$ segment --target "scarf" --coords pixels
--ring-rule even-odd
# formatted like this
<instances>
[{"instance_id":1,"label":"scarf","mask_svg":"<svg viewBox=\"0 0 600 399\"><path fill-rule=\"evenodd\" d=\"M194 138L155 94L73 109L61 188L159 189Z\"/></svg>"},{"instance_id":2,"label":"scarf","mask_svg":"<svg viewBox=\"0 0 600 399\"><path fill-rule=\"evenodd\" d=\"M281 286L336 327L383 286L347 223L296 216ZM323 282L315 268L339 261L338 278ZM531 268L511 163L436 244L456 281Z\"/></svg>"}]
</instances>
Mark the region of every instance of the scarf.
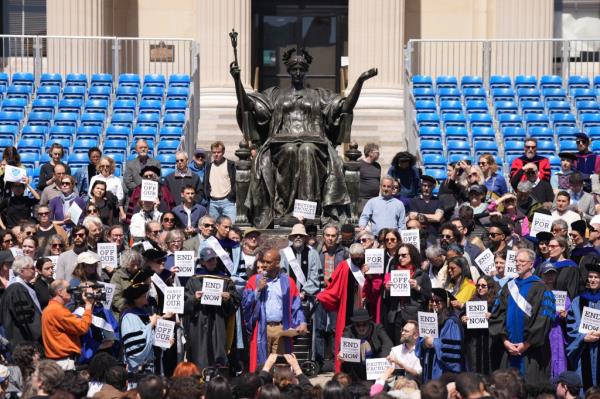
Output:
<instances>
[{"instance_id":1,"label":"scarf","mask_svg":"<svg viewBox=\"0 0 600 399\"><path fill-rule=\"evenodd\" d=\"M66 196L62 193L61 194L61 198L60 196L63 206L63 216L66 215L73 201L76 197L76 196L75 192L72 192L72 193ZM78 221L73 221L74 224L77 224Z\"/></svg>"}]
</instances>

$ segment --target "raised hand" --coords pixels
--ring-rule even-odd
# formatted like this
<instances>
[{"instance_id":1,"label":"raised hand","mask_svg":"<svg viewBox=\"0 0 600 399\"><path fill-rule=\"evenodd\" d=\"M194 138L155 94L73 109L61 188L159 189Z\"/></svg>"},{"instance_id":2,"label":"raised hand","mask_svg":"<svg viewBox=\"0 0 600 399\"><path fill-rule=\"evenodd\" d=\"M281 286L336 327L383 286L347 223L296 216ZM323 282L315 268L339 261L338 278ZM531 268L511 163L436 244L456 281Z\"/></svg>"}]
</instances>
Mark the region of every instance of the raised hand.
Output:
<instances>
[{"instance_id":1,"label":"raised hand","mask_svg":"<svg viewBox=\"0 0 600 399\"><path fill-rule=\"evenodd\" d=\"M376 68L372 68L362 73L359 78L360 80L365 81L377 75L378 73L378 69Z\"/></svg>"},{"instance_id":2,"label":"raised hand","mask_svg":"<svg viewBox=\"0 0 600 399\"><path fill-rule=\"evenodd\" d=\"M230 65L230 72L231 76L235 79L239 79L241 70L240 70L239 66L236 61L232 61Z\"/></svg>"}]
</instances>

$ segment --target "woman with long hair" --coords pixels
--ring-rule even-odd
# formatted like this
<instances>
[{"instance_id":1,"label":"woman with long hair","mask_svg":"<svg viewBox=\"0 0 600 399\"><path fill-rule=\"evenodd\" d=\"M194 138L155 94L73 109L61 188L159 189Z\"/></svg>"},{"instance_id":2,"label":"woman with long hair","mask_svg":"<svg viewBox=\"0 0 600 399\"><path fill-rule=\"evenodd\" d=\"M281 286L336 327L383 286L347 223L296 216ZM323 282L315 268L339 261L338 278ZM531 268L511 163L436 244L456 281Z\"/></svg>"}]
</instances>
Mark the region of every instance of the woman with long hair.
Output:
<instances>
[{"instance_id":1,"label":"woman with long hair","mask_svg":"<svg viewBox=\"0 0 600 399\"><path fill-rule=\"evenodd\" d=\"M579 292L579 288L580 274L578 264L572 260L567 258L569 247L567 239L562 237L555 237L549 241L548 247L550 251L550 255L549 262L557 269L556 284L556 290L567 291L568 297L572 300Z\"/></svg>"},{"instance_id":2,"label":"woman with long hair","mask_svg":"<svg viewBox=\"0 0 600 399\"><path fill-rule=\"evenodd\" d=\"M65 241L61 235L55 234L49 238L45 248L43 252L43 256L58 256L65 251Z\"/></svg>"},{"instance_id":3,"label":"woman with long hair","mask_svg":"<svg viewBox=\"0 0 600 399\"><path fill-rule=\"evenodd\" d=\"M92 185L90 187L90 191L88 205L88 210L93 206L96 210L96 214L102 221L103 225L108 226L115 224L119 221L119 207L117 197L111 192L107 190L107 183L102 180L95 180L95 176L94 176Z\"/></svg>"},{"instance_id":4,"label":"woman with long hair","mask_svg":"<svg viewBox=\"0 0 600 399\"><path fill-rule=\"evenodd\" d=\"M452 308L459 310L463 308L465 303L470 300L477 290L472 279L472 275L468 261L463 256L457 256L448 259L447 264L448 277L446 281L445 289L451 293L456 298L451 301Z\"/></svg>"},{"instance_id":5,"label":"woman with long hair","mask_svg":"<svg viewBox=\"0 0 600 399\"><path fill-rule=\"evenodd\" d=\"M116 165L114 160L111 157L105 156L98 161L97 168L98 174L92 177L89 184L90 188L88 194L92 198L93 186L96 181L101 181L105 182L105 192L109 192L115 197L116 201L117 215L115 218L115 222L124 221L126 217L124 206L124 192L121 178L116 176L115 175Z\"/></svg>"},{"instance_id":6,"label":"woman with long hair","mask_svg":"<svg viewBox=\"0 0 600 399\"><path fill-rule=\"evenodd\" d=\"M508 192L507 184L502 174L498 173L499 168L494 157L491 154L487 153L479 157L478 165L483 173L485 179L484 183L488 190L488 194L490 197L494 195L498 197L502 196Z\"/></svg>"}]
</instances>

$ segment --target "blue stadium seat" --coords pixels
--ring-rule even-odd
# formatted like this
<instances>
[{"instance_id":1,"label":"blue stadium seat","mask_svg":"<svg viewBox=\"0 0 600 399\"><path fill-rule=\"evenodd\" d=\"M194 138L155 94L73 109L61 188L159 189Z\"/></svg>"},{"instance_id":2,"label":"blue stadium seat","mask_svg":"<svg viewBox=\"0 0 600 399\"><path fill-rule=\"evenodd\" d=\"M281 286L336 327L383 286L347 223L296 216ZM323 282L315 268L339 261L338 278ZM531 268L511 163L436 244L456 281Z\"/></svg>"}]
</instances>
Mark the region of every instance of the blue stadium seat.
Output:
<instances>
[{"instance_id":1,"label":"blue stadium seat","mask_svg":"<svg viewBox=\"0 0 600 399\"><path fill-rule=\"evenodd\" d=\"M36 92L36 99L48 99L53 100L57 102L60 96L60 88L55 86L44 86L42 87L38 87L37 91Z\"/></svg>"},{"instance_id":2,"label":"blue stadium seat","mask_svg":"<svg viewBox=\"0 0 600 399\"><path fill-rule=\"evenodd\" d=\"M103 153L107 155L119 154L124 158L127 154L128 140L118 139L108 139L104 141L103 149Z\"/></svg>"},{"instance_id":3,"label":"blue stadium seat","mask_svg":"<svg viewBox=\"0 0 600 399\"><path fill-rule=\"evenodd\" d=\"M168 100L177 100L188 101L189 97L189 89L184 87L170 87L167 89L166 98ZM434 93L435 92L431 89L427 89L429 90Z\"/></svg>"},{"instance_id":4,"label":"blue stadium seat","mask_svg":"<svg viewBox=\"0 0 600 399\"><path fill-rule=\"evenodd\" d=\"M431 76L423 75L412 75L412 81L413 89L418 88L426 88L433 89L433 82ZM169 82L169 87L189 87L189 81L187 86L180 86L173 83L174 75L171 75Z\"/></svg>"},{"instance_id":5,"label":"blue stadium seat","mask_svg":"<svg viewBox=\"0 0 600 399\"><path fill-rule=\"evenodd\" d=\"M468 115L475 114L487 114L488 112L488 106L486 101L467 101L466 104L466 112Z\"/></svg>"},{"instance_id":6,"label":"blue stadium seat","mask_svg":"<svg viewBox=\"0 0 600 399\"><path fill-rule=\"evenodd\" d=\"M85 112L90 113L98 113L104 116L106 116L108 111L108 101L106 100L88 100L85 104L84 108Z\"/></svg>"},{"instance_id":7,"label":"blue stadium seat","mask_svg":"<svg viewBox=\"0 0 600 399\"><path fill-rule=\"evenodd\" d=\"M51 144L48 144L46 148L46 152L42 153L40 157L39 158L38 164L40 164L49 163L51 160L51 158L48 152L50 152L49 151ZM66 147L67 149L69 148L67 147ZM64 146L63 149L65 148Z\"/></svg>"},{"instance_id":8,"label":"blue stadium seat","mask_svg":"<svg viewBox=\"0 0 600 399\"><path fill-rule=\"evenodd\" d=\"M545 102L552 101L567 101L567 94L565 89L559 88L548 88L542 90L543 97Z\"/></svg>"},{"instance_id":9,"label":"blue stadium seat","mask_svg":"<svg viewBox=\"0 0 600 399\"><path fill-rule=\"evenodd\" d=\"M429 169L431 170L426 170L425 173L430 176L435 178L439 185L447 178L447 174L446 170L436 169Z\"/></svg>"},{"instance_id":10,"label":"blue stadium seat","mask_svg":"<svg viewBox=\"0 0 600 399\"><path fill-rule=\"evenodd\" d=\"M172 74L174 75L170 75L169 80L168 86L171 87L180 87L189 88L189 87L191 83L191 79L189 75L185 74ZM413 87L415 87L414 84L415 80L415 76L413 76ZM429 77L430 81L430 85L431 83L431 77ZM432 86L429 87L432 88Z\"/></svg>"},{"instance_id":11,"label":"blue stadium seat","mask_svg":"<svg viewBox=\"0 0 600 399\"><path fill-rule=\"evenodd\" d=\"M112 91L110 87L106 86L91 86L88 92L88 100L101 100L105 101L110 102Z\"/></svg>"},{"instance_id":12,"label":"blue stadium seat","mask_svg":"<svg viewBox=\"0 0 600 399\"><path fill-rule=\"evenodd\" d=\"M78 114L74 113L66 113L60 112L55 115L54 120L54 125L63 126L71 126L74 130L77 128L78 124Z\"/></svg>"},{"instance_id":13,"label":"blue stadium seat","mask_svg":"<svg viewBox=\"0 0 600 399\"><path fill-rule=\"evenodd\" d=\"M576 108L578 116L581 117L581 115L588 113L600 113L600 107L597 101L577 101L576 104Z\"/></svg>"},{"instance_id":14,"label":"blue stadium seat","mask_svg":"<svg viewBox=\"0 0 600 399\"><path fill-rule=\"evenodd\" d=\"M140 139L151 140L155 140L157 133L157 129L149 126L138 126L133 130L132 137L132 142L135 143L136 141Z\"/></svg>"},{"instance_id":15,"label":"blue stadium seat","mask_svg":"<svg viewBox=\"0 0 600 399\"><path fill-rule=\"evenodd\" d=\"M124 73L126 74L121 74L119 77L119 87L132 87L137 88L138 92L142 84L141 83L140 77L138 74L128 73Z\"/></svg>"},{"instance_id":16,"label":"blue stadium seat","mask_svg":"<svg viewBox=\"0 0 600 399\"><path fill-rule=\"evenodd\" d=\"M494 130L495 129L482 127L477 127L472 130L472 137L473 143L485 141L494 142L496 142L496 136Z\"/></svg>"},{"instance_id":17,"label":"blue stadium seat","mask_svg":"<svg viewBox=\"0 0 600 399\"><path fill-rule=\"evenodd\" d=\"M163 101L164 89L160 87L152 87L144 86L142 90L141 99L143 101L151 100L158 101Z\"/></svg>"},{"instance_id":18,"label":"blue stadium seat","mask_svg":"<svg viewBox=\"0 0 600 399\"><path fill-rule=\"evenodd\" d=\"M439 90L438 91L438 98L440 103L444 101L461 101L461 94L460 90L451 88L443 88ZM428 90L426 89L419 89L422 90ZM420 98L424 100L426 99L424 98Z\"/></svg>"},{"instance_id":19,"label":"blue stadium seat","mask_svg":"<svg viewBox=\"0 0 600 399\"><path fill-rule=\"evenodd\" d=\"M162 103L161 101L151 100L143 100L142 102L141 100L138 109L138 117L143 114L154 114L160 116L162 112Z\"/></svg>"},{"instance_id":20,"label":"blue stadium seat","mask_svg":"<svg viewBox=\"0 0 600 399\"><path fill-rule=\"evenodd\" d=\"M600 141L593 141L591 144L591 148L590 146L591 151L597 154L600 154Z\"/></svg>"},{"instance_id":21,"label":"blue stadium seat","mask_svg":"<svg viewBox=\"0 0 600 399\"><path fill-rule=\"evenodd\" d=\"M90 92L92 88L106 87L110 89L111 92L112 90L113 82L113 78L111 74L105 73L100 73L98 74L92 74L90 81Z\"/></svg>"},{"instance_id":22,"label":"blue stadium seat","mask_svg":"<svg viewBox=\"0 0 600 399\"><path fill-rule=\"evenodd\" d=\"M554 172L555 170L556 167L556 171L560 170L561 164L560 158L558 155L555 155L548 157L549 159L552 171Z\"/></svg>"},{"instance_id":23,"label":"blue stadium seat","mask_svg":"<svg viewBox=\"0 0 600 399\"><path fill-rule=\"evenodd\" d=\"M523 102L524 101L541 101L541 94L539 89L535 88L522 88L517 90L517 96L519 103Z\"/></svg>"},{"instance_id":24,"label":"blue stadium seat","mask_svg":"<svg viewBox=\"0 0 600 399\"><path fill-rule=\"evenodd\" d=\"M58 112L61 113L74 113L78 115L82 114L81 113L82 101L79 99L65 99L63 96L63 99L59 101L58 106Z\"/></svg>"},{"instance_id":25,"label":"blue stadium seat","mask_svg":"<svg viewBox=\"0 0 600 399\"><path fill-rule=\"evenodd\" d=\"M181 114L185 115L187 108L187 102L179 100L167 100L165 104L165 115L168 114ZM440 112L442 113L441 108L442 110L442 106L440 106ZM462 113L462 105L460 109ZM460 102L458 102L458 105L460 105Z\"/></svg>"},{"instance_id":26,"label":"blue stadium seat","mask_svg":"<svg viewBox=\"0 0 600 399\"><path fill-rule=\"evenodd\" d=\"M21 164L27 168L35 169L37 166L40 158L39 154L32 152L25 152L20 154L20 156ZM3 144L5 144L0 141L0 148L6 148Z\"/></svg>"},{"instance_id":27,"label":"blue stadium seat","mask_svg":"<svg viewBox=\"0 0 600 399\"><path fill-rule=\"evenodd\" d=\"M450 163L454 163L454 164L460 161L467 161L469 164L471 161L471 157L470 155L460 154L451 154L450 156L449 154L448 161Z\"/></svg>"},{"instance_id":28,"label":"blue stadium seat","mask_svg":"<svg viewBox=\"0 0 600 399\"><path fill-rule=\"evenodd\" d=\"M9 86L9 77L8 73L4 72L0 72L0 86L2 86L6 88Z\"/></svg>"},{"instance_id":29,"label":"blue stadium seat","mask_svg":"<svg viewBox=\"0 0 600 399\"><path fill-rule=\"evenodd\" d=\"M458 88L458 82L456 77L455 76L445 75L441 75L436 77L435 83L436 85L436 89L439 90L442 88Z\"/></svg>"},{"instance_id":30,"label":"blue stadium seat","mask_svg":"<svg viewBox=\"0 0 600 399\"><path fill-rule=\"evenodd\" d=\"M486 90L482 88L479 89L473 88L469 89L465 89L463 92L463 96L465 103L469 101L486 101L487 99L487 95Z\"/></svg>"},{"instance_id":31,"label":"blue stadium seat","mask_svg":"<svg viewBox=\"0 0 600 399\"><path fill-rule=\"evenodd\" d=\"M71 168L75 168L86 167L89 163L88 154L85 152L74 152L68 156L68 163Z\"/></svg>"},{"instance_id":32,"label":"blue stadium seat","mask_svg":"<svg viewBox=\"0 0 600 399\"><path fill-rule=\"evenodd\" d=\"M436 154L440 156L444 156L444 152L443 147L441 141L427 140L422 140L420 143L420 149L421 153L423 156L427 154Z\"/></svg>"},{"instance_id":33,"label":"blue stadium seat","mask_svg":"<svg viewBox=\"0 0 600 399\"><path fill-rule=\"evenodd\" d=\"M471 156L471 146L469 142L460 140L451 140L447 142L447 152L448 156L455 154L462 154Z\"/></svg>"},{"instance_id":34,"label":"blue stadium seat","mask_svg":"<svg viewBox=\"0 0 600 399\"><path fill-rule=\"evenodd\" d=\"M114 139L125 139L128 143L131 135L131 129L125 126L113 125L112 124L107 127L105 134L105 140Z\"/></svg>"},{"instance_id":35,"label":"blue stadium seat","mask_svg":"<svg viewBox=\"0 0 600 399\"><path fill-rule=\"evenodd\" d=\"M117 99L113 104L113 115L125 113L125 114L129 114L133 117L135 116L136 110L136 104L137 104L135 100L125 100Z\"/></svg>"},{"instance_id":36,"label":"blue stadium seat","mask_svg":"<svg viewBox=\"0 0 600 399\"><path fill-rule=\"evenodd\" d=\"M559 113L570 113L571 111L571 106L569 102L567 101L546 101L546 107L549 115L551 115Z\"/></svg>"},{"instance_id":37,"label":"blue stadium seat","mask_svg":"<svg viewBox=\"0 0 600 399\"><path fill-rule=\"evenodd\" d=\"M32 90L35 82L35 79L33 73L27 72L16 72L18 73L13 73L12 78L12 85L19 86L29 86Z\"/></svg>"},{"instance_id":38,"label":"blue stadium seat","mask_svg":"<svg viewBox=\"0 0 600 399\"><path fill-rule=\"evenodd\" d=\"M557 128L564 127L576 127L576 119L574 115L569 113L567 114L559 113L561 114L556 114L552 115L551 119L553 128L556 130Z\"/></svg>"},{"instance_id":39,"label":"blue stadium seat","mask_svg":"<svg viewBox=\"0 0 600 399\"><path fill-rule=\"evenodd\" d=\"M524 151L524 142L522 141L514 141L510 140L512 141L506 141L504 144L504 156L508 158L508 157L515 156L519 156L523 155ZM508 164L511 165L510 161Z\"/></svg>"},{"instance_id":40,"label":"blue stadium seat","mask_svg":"<svg viewBox=\"0 0 600 399\"><path fill-rule=\"evenodd\" d=\"M130 133L133 128L134 120L133 115L126 113L115 113L112 117L110 123L113 126L118 126L127 128Z\"/></svg>"},{"instance_id":41,"label":"blue stadium seat","mask_svg":"<svg viewBox=\"0 0 600 399\"><path fill-rule=\"evenodd\" d=\"M42 140L38 139L20 139L17 146L18 150L20 154L28 152L31 153L35 153L39 155L42 153L43 145Z\"/></svg>"},{"instance_id":42,"label":"blue stadium seat","mask_svg":"<svg viewBox=\"0 0 600 399\"><path fill-rule=\"evenodd\" d=\"M442 133L439 127L422 126L424 127L419 128L419 136L420 140L442 140ZM183 133L183 129L179 128L171 127L161 127L161 136L163 129L177 129Z\"/></svg>"},{"instance_id":43,"label":"blue stadium seat","mask_svg":"<svg viewBox=\"0 0 600 399\"><path fill-rule=\"evenodd\" d=\"M570 140L572 141L576 140L576 134L580 132L580 130L576 127L557 127L559 128L555 128L556 135L559 142L566 140Z\"/></svg>"},{"instance_id":44,"label":"blue stadium seat","mask_svg":"<svg viewBox=\"0 0 600 399\"><path fill-rule=\"evenodd\" d=\"M166 80L164 75L160 74L147 74L144 76L143 87L156 87L164 89L166 86Z\"/></svg>"},{"instance_id":45,"label":"blue stadium seat","mask_svg":"<svg viewBox=\"0 0 600 399\"><path fill-rule=\"evenodd\" d=\"M97 126L91 125L84 125L82 124L77 130L75 138L77 140L94 140L99 141L102 133L102 128Z\"/></svg>"},{"instance_id":46,"label":"blue stadium seat","mask_svg":"<svg viewBox=\"0 0 600 399\"><path fill-rule=\"evenodd\" d=\"M33 112L46 112L53 116L56 111L57 101L53 99L41 98L37 98L32 101L31 110Z\"/></svg>"},{"instance_id":47,"label":"blue stadium seat","mask_svg":"<svg viewBox=\"0 0 600 399\"><path fill-rule=\"evenodd\" d=\"M160 154L175 154L179 147L181 143L179 140L162 140L158 142L157 153Z\"/></svg>"},{"instance_id":48,"label":"blue stadium seat","mask_svg":"<svg viewBox=\"0 0 600 399\"><path fill-rule=\"evenodd\" d=\"M75 133L75 127L68 125L56 125L56 124L50 128L49 135L49 140L58 139L65 139L72 140Z\"/></svg>"},{"instance_id":49,"label":"blue stadium seat","mask_svg":"<svg viewBox=\"0 0 600 399\"><path fill-rule=\"evenodd\" d=\"M533 89L537 88L538 84L536 76L532 75L517 75L514 81L514 85L515 89Z\"/></svg>"},{"instance_id":50,"label":"blue stadium seat","mask_svg":"<svg viewBox=\"0 0 600 399\"><path fill-rule=\"evenodd\" d=\"M597 101L597 95L594 89L575 88L571 92L572 97L575 102L584 101Z\"/></svg>"},{"instance_id":51,"label":"blue stadium seat","mask_svg":"<svg viewBox=\"0 0 600 399\"><path fill-rule=\"evenodd\" d=\"M29 112L27 124L35 126L43 126L48 130L52 123L52 115L47 112Z\"/></svg>"},{"instance_id":52,"label":"blue stadium seat","mask_svg":"<svg viewBox=\"0 0 600 399\"><path fill-rule=\"evenodd\" d=\"M525 126L528 131L533 127L549 127L549 119L547 115L543 114L529 113L529 114L525 115Z\"/></svg>"},{"instance_id":53,"label":"blue stadium seat","mask_svg":"<svg viewBox=\"0 0 600 399\"><path fill-rule=\"evenodd\" d=\"M517 103L513 101L498 101L494 103L495 112L497 118L499 115L506 114L511 114L515 115L518 114L519 108Z\"/></svg>"},{"instance_id":54,"label":"blue stadium seat","mask_svg":"<svg viewBox=\"0 0 600 399\"><path fill-rule=\"evenodd\" d=\"M121 165L124 163L126 157L123 155L119 153L104 153L108 156L114 160L116 164L120 166Z\"/></svg>"},{"instance_id":55,"label":"blue stadium seat","mask_svg":"<svg viewBox=\"0 0 600 399\"><path fill-rule=\"evenodd\" d=\"M139 114L136 120L136 127L152 127L156 130L158 130L160 122L160 117L158 114L154 113L141 113L143 114Z\"/></svg>"},{"instance_id":56,"label":"blue stadium seat","mask_svg":"<svg viewBox=\"0 0 600 399\"><path fill-rule=\"evenodd\" d=\"M600 126L594 126L587 128L585 131L592 141L600 140ZM0 136L2 136L2 133L0 133Z\"/></svg>"},{"instance_id":57,"label":"blue stadium seat","mask_svg":"<svg viewBox=\"0 0 600 399\"><path fill-rule=\"evenodd\" d=\"M80 139L82 140L76 140L73 144L73 153L86 153L87 155L88 150L99 145L97 140L84 139Z\"/></svg>"},{"instance_id":58,"label":"blue stadium seat","mask_svg":"<svg viewBox=\"0 0 600 399\"><path fill-rule=\"evenodd\" d=\"M45 148L45 152L42 156L42 159L44 156L48 156L48 162L49 160L49 156L48 154L51 146L56 143L61 145L63 148L64 153L67 158L67 160L70 153L71 140L63 138L64 139L52 139L47 141L46 144Z\"/></svg>"},{"instance_id":59,"label":"blue stadium seat","mask_svg":"<svg viewBox=\"0 0 600 399\"><path fill-rule=\"evenodd\" d=\"M580 119L581 127L584 129L595 126L600 126L600 114L583 114Z\"/></svg>"},{"instance_id":60,"label":"blue stadium seat","mask_svg":"<svg viewBox=\"0 0 600 399\"><path fill-rule=\"evenodd\" d=\"M44 143L47 137L48 128L44 126L28 125L30 124L24 126L21 132L21 139L40 139Z\"/></svg>"},{"instance_id":61,"label":"blue stadium seat","mask_svg":"<svg viewBox=\"0 0 600 399\"><path fill-rule=\"evenodd\" d=\"M15 141L19 131L17 126L11 125L0 125L0 138L5 139L7 138L13 140L11 141Z\"/></svg>"},{"instance_id":62,"label":"blue stadium seat","mask_svg":"<svg viewBox=\"0 0 600 399\"><path fill-rule=\"evenodd\" d=\"M413 89L413 98L417 101L436 101L436 93L435 89L418 87ZM173 90L179 90L183 88L169 88L167 95L168 100L169 98L169 93Z\"/></svg>"},{"instance_id":63,"label":"blue stadium seat","mask_svg":"<svg viewBox=\"0 0 600 399\"><path fill-rule=\"evenodd\" d=\"M20 98L8 98L2 101L1 112L17 112L24 113L28 103L26 99Z\"/></svg>"},{"instance_id":64,"label":"blue stadium seat","mask_svg":"<svg viewBox=\"0 0 600 399\"><path fill-rule=\"evenodd\" d=\"M526 137L526 132L524 128L520 127L506 127L501 130L503 139L505 142L514 141L524 141Z\"/></svg>"},{"instance_id":65,"label":"blue stadium seat","mask_svg":"<svg viewBox=\"0 0 600 399\"><path fill-rule=\"evenodd\" d=\"M491 94L492 100L494 103L500 101L514 101L515 99L515 91L511 88L497 88L491 90Z\"/></svg>"},{"instance_id":66,"label":"blue stadium seat","mask_svg":"<svg viewBox=\"0 0 600 399\"><path fill-rule=\"evenodd\" d=\"M181 139L181 137L185 135L184 134L183 129L178 127L164 127L164 126L160 129L159 134L159 141L163 139ZM440 134L440 140L441 138L441 132ZM420 137L422 137L421 134Z\"/></svg>"},{"instance_id":67,"label":"blue stadium seat","mask_svg":"<svg viewBox=\"0 0 600 399\"><path fill-rule=\"evenodd\" d=\"M437 106L435 102L436 101L416 101L415 105L415 109L417 114L430 113L436 113L437 111Z\"/></svg>"},{"instance_id":68,"label":"blue stadium seat","mask_svg":"<svg viewBox=\"0 0 600 399\"><path fill-rule=\"evenodd\" d=\"M12 125L17 127L18 128L20 127L22 119L23 119L23 114L19 112L0 112L0 125Z\"/></svg>"},{"instance_id":69,"label":"blue stadium seat","mask_svg":"<svg viewBox=\"0 0 600 399\"><path fill-rule=\"evenodd\" d=\"M469 75L464 75L461 79L461 84L460 86L462 90L463 90L467 88L483 88L483 80L481 76Z\"/></svg>"},{"instance_id":70,"label":"blue stadium seat","mask_svg":"<svg viewBox=\"0 0 600 399\"><path fill-rule=\"evenodd\" d=\"M179 114L175 114L171 113L164 116L162 126L170 126L183 128L185 125L186 119L185 115ZM430 121L427 123L434 123L435 120L437 120L437 125L432 125L426 124L429 126L439 126L439 117L435 114L425 114L423 115L417 115L417 122L419 121L421 116L425 118L420 119L425 122L425 120Z\"/></svg>"},{"instance_id":71,"label":"blue stadium seat","mask_svg":"<svg viewBox=\"0 0 600 399\"><path fill-rule=\"evenodd\" d=\"M139 89L135 87L127 86L118 86L115 93L117 101L118 100L132 100L136 102L137 103L139 95Z\"/></svg>"},{"instance_id":72,"label":"blue stadium seat","mask_svg":"<svg viewBox=\"0 0 600 399\"><path fill-rule=\"evenodd\" d=\"M474 143L474 150L475 158L479 158L482 155L487 153L497 157L499 151L497 143L493 141L478 141Z\"/></svg>"},{"instance_id":73,"label":"blue stadium seat","mask_svg":"<svg viewBox=\"0 0 600 399\"><path fill-rule=\"evenodd\" d=\"M537 142L537 154L544 156L548 156L555 155L556 153L555 143L552 141L546 141L542 140Z\"/></svg>"},{"instance_id":74,"label":"blue stadium seat","mask_svg":"<svg viewBox=\"0 0 600 399\"><path fill-rule=\"evenodd\" d=\"M493 126L493 120L491 115L483 113L476 113L468 116L469 126L471 130L475 127L488 127L492 128Z\"/></svg>"},{"instance_id":75,"label":"blue stadium seat","mask_svg":"<svg viewBox=\"0 0 600 399\"><path fill-rule=\"evenodd\" d=\"M442 119L442 123L445 130L446 130L450 127L459 127L466 128L467 126L467 121L464 115L462 114L449 114L447 113L443 115Z\"/></svg>"},{"instance_id":76,"label":"blue stadium seat","mask_svg":"<svg viewBox=\"0 0 600 399\"><path fill-rule=\"evenodd\" d=\"M86 88L83 86L67 86L63 89L62 98L64 100L78 100L82 103L83 103L85 96L86 92Z\"/></svg>"},{"instance_id":77,"label":"blue stadium seat","mask_svg":"<svg viewBox=\"0 0 600 399\"><path fill-rule=\"evenodd\" d=\"M589 89L590 87L590 82L588 77L586 76L575 75L571 75L568 77L567 86L569 92L573 92L573 90L578 89Z\"/></svg>"},{"instance_id":78,"label":"blue stadium seat","mask_svg":"<svg viewBox=\"0 0 600 399\"><path fill-rule=\"evenodd\" d=\"M71 74L67 74L65 81L65 88L70 87L80 87L87 88L87 76L86 74L74 73L69 73Z\"/></svg>"},{"instance_id":79,"label":"blue stadium seat","mask_svg":"<svg viewBox=\"0 0 600 399\"><path fill-rule=\"evenodd\" d=\"M549 128L547 127L535 126L530 129L529 130L529 137L535 138L539 141L547 141L554 142L554 132Z\"/></svg>"},{"instance_id":80,"label":"blue stadium seat","mask_svg":"<svg viewBox=\"0 0 600 399\"><path fill-rule=\"evenodd\" d=\"M6 98L11 99L15 99L20 98L24 99L29 102L33 90L32 86L24 85L15 86L17 85L12 85L7 88L6 93Z\"/></svg>"},{"instance_id":81,"label":"blue stadium seat","mask_svg":"<svg viewBox=\"0 0 600 399\"><path fill-rule=\"evenodd\" d=\"M450 140L461 140L468 141L468 132L466 128L465 127L461 127L451 126L453 127L448 127L445 132L446 143Z\"/></svg>"},{"instance_id":82,"label":"blue stadium seat","mask_svg":"<svg viewBox=\"0 0 600 399\"><path fill-rule=\"evenodd\" d=\"M58 73L43 73L40 78L40 82L39 85L40 87L47 86L55 86L61 88L63 83L62 80L62 75Z\"/></svg>"},{"instance_id":83,"label":"blue stadium seat","mask_svg":"<svg viewBox=\"0 0 600 399\"><path fill-rule=\"evenodd\" d=\"M99 113L94 113L86 112L81 116L80 125L83 127L95 127L101 130L103 129L104 125L105 118L103 114Z\"/></svg>"},{"instance_id":84,"label":"blue stadium seat","mask_svg":"<svg viewBox=\"0 0 600 399\"><path fill-rule=\"evenodd\" d=\"M577 143L573 140L564 140L559 142L559 152L577 152L578 150Z\"/></svg>"},{"instance_id":85,"label":"blue stadium seat","mask_svg":"<svg viewBox=\"0 0 600 399\"><path fill-rule=\"evenodd\" d=\"M498 116L498 124L501 130L502 129L508 127L522 127L523 123L522 124L523 121L522 116L517 114L502 114Z\"/></svg>"},{"instance_id":86,"label":"blue stadium seat","mask_svg":"<svg viewBox=\"0 0 600 399\"><path fill-rule=\"evenodd\" d=\"M599 90L600 90L600 75L598 75L594 77L593 84L594 89Z\"/></svg>"},{"instance_id":87,"label":"blue stadium seat","mask_svg":"<svg viewBox=\"0 0 600 399\"><path fill-rule=\"evenodd\" d=\"M423 164L425 168L430 169L445 169L447 165L447 160L442 156L437 155L433 154L428 154L423 156Z\"/></svg>"},{"instance_id":88,"label":"blue stadium seat","mask_svg":"<svg viewBox=\"0 0 600 399\"><path fill-rule=\"evenodd\" d=\"M540 79L539 85L541 90L550 89L561 89L563 88L563 84L562 79L560 76L554 75L543 75Z\"/></svg>"},{"instance_id":89,"label":"blue stadium seat","mask_svg":"<svg viewBox=\"0 0 600 399\"><path fill-rule=\"evenodd\" d=\"M545 106L543 102L539 101L525 101L521 103L521 112L523 116L525 116L529 114L544 114L545 112Z\"/></svg>"},{"instance_id":90,"label":"blue stadium seat","mask_svg":"<svg viewBox=\"0 0 600 399\"><path fill-rule=\"evenodd\" d=\"M440 104L440 115L442 116L442 120L446 114L462 114L463 112L462 103L459 101L442 101ZM165 106L165 113L166 111L166 104ZM185 108L184 107L183 112L185 112Z\"/></svg>"},{"instance_id":91,"label":"blue stadium seat","mask_svg":"<svg viewBox=\"0 0 600 399\"><path fill-rule=\"evenodd\" d=\"M490 78L489 86L490 90L501 88L512 88L512 84L511 79L509 76L505 75L492 75Z\"/></svg>"}]
</instances>

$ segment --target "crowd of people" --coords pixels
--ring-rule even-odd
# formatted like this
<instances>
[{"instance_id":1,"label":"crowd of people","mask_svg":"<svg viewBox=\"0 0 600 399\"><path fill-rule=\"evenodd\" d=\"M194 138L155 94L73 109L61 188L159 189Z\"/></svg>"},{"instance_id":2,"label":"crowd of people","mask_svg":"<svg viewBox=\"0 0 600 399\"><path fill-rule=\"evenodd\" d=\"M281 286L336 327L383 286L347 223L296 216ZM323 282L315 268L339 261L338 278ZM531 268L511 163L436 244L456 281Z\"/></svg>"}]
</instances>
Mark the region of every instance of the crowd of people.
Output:
<instances>
[{"instance_id":1,"label":"crowd of people","mask_svg":"<svg viewBox=\"0 0 600 399\"><path fill-rule=\"evenodd\" d=\"M14 182L0 176L0 396L8 397L257 398L357 398L370 396L420 398L517 398L552 396L564 398L599 395L600 289L600 158L589 151L590 138L580 133L577 153L561 153L561 171L552 174L548 160L536 153L536 140L527 138L524 154L514 160L510 172L504 177L492 155L482 155L474 165L467 160L448 165L444 182L423 174L411 152L397 153L388 172L382 174L377 143L365 144L360 164L359 223L317 225L301 218L285 238L250 227L243 229L236 227L236 164L225 157L225 145L215 141L209 151L197 149L190 160L185 152L176 153L177 169L166 177L143 139L136 143L137 158L127 162L122 178L115 175L115 162L96 148L89 150L89 165L72 172L63 162L60 144L50 147L51 161L44 165L36 188L27 176ZM18 150L6 148L0 166L20 167ZM316 371L336 373L324 386L313 386L309 379ZM293 342L308 341L308 349L295 350Z\"/></svg>"}]
</instances>

